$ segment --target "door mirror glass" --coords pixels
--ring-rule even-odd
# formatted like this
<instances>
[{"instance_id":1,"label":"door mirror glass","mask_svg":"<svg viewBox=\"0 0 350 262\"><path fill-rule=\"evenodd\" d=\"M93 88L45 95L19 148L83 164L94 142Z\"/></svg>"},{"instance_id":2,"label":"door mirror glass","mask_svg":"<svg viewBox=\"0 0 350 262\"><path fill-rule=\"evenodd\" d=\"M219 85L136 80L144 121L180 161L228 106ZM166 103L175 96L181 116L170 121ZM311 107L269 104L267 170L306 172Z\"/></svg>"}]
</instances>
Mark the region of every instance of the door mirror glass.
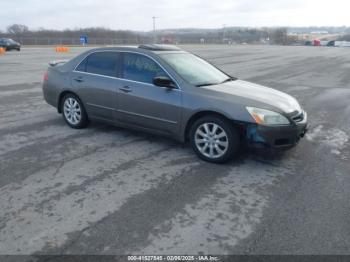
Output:
<instances>
[{"instance_id":1,"label":"door mirror glass","mask_svg":"<svg viewBox=\"0 0 350 262\"><path fill-rule=\"evenodd\" d=\"M176 88L176 87L174 83L170 78L163 76L158 76L153 79L153 84L157 86L171 88Z\"/></svg>"}]
</instances>

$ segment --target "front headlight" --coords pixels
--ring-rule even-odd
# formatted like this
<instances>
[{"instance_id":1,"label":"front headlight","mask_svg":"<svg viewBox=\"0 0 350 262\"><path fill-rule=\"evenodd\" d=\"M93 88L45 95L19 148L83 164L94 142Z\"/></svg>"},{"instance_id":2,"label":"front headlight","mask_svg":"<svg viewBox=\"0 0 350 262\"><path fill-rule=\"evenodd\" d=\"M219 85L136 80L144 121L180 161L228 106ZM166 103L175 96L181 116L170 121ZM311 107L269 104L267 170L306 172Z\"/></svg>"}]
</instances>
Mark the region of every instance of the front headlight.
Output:
<instances>
[{"instance_id":1,"label":"front headlight","mask_svg":"<svg viewBox=\"0 0 350 262\"><path fill-rule=\"evenodd\" d=\"M266 125L288 125L291 123L290 122L287 118L280 114L279 113L263 109L252 107L246 107L246 108L257 124Z\"/></svg>"}]
</instances>

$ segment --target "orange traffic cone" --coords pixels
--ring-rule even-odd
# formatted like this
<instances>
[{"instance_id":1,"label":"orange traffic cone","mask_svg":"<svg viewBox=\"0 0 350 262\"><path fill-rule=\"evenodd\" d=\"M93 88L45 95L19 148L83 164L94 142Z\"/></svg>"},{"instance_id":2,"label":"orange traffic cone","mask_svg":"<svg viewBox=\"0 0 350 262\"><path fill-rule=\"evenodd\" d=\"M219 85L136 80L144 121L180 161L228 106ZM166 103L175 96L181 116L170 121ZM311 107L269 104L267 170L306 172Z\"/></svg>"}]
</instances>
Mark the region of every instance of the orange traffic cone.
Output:
<instances>
[{"instance_id":1,"label":"orange traffic cone","mask_svg":"<svg viewBox=\"0 0 350 262\"><path fill-rule=\"evenodd\" d=\"M69 48L67 47L61 46L59 46L55 48L55 51L58 52L69 52Z\"/></svg>"}]
</instances>

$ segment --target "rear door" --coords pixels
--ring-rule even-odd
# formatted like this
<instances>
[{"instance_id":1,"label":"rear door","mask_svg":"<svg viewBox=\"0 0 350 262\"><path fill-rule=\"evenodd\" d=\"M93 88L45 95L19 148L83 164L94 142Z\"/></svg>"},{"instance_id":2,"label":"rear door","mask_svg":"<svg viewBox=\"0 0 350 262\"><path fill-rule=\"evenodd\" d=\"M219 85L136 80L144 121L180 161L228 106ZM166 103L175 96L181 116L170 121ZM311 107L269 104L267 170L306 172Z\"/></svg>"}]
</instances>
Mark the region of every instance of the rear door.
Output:
<instances>
[{"instance_id":1,"label":"rear door","mask_svg":"<svg viewBox=\"0 0 350 262\"><path fill-rule=\"evenodd\" d=\"M114 121L115 112L116 108L118 79L120 54L117 52L104 51L102 52L96 52L91 54L79 64L77 68L72 73L71 81L73 86L78 90L78 96L82 99L88 114L91 117L109 121Z\"/></svg>"},{"instance_id":2,"label":"rear door","mask_svg":"<svg viewBox=\"0 0 350 262\"><path fill-rule=\"evenodd\" d=\"M161 67L159 64L149 57L142 54L129 52L124 52L122 61L121 72L122 79L118 90L117 117L118 121L124 122L130 124L167 133L178 133L180 124L182 98L180 89L172 89L160 87L153 84L153 78L157 76L169 76Z\"/></svg>"}]
</instances>

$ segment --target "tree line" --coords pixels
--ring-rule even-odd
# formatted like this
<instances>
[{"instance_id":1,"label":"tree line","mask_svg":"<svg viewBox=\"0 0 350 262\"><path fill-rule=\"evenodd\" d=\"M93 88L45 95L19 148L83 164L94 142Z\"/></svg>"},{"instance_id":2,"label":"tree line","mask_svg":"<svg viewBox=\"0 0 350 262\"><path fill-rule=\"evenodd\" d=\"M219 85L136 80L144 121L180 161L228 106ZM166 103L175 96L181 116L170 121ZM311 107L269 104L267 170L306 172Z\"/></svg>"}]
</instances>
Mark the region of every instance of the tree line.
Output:
<instances>
[{"instance_id":1,"label":"tree line","mask_svg":"<svg viewBox=\"0 0 350 262\"><path fill-rule=\"evenodd\" d=\"M154 41L154 32L142 32L127 30L113 30L108 28L100 27L82 28L59 30L53 30L42 28L36 30L32 30L25 25L19 24L14 24L7 27L5 32L0 32L0 37L8 37L26 44L79 44L79 37L84 34L90 39L89 43L94 44L135 44L150 43ZM288 28L258 28L228 27L230 28L212 29L188 29L158 30L156 33L157 42L162 43L180 44L201 43L264 43L280 45L287 45L295 43L299 40L288 34Z\"/></svg>"}]
</instances>

